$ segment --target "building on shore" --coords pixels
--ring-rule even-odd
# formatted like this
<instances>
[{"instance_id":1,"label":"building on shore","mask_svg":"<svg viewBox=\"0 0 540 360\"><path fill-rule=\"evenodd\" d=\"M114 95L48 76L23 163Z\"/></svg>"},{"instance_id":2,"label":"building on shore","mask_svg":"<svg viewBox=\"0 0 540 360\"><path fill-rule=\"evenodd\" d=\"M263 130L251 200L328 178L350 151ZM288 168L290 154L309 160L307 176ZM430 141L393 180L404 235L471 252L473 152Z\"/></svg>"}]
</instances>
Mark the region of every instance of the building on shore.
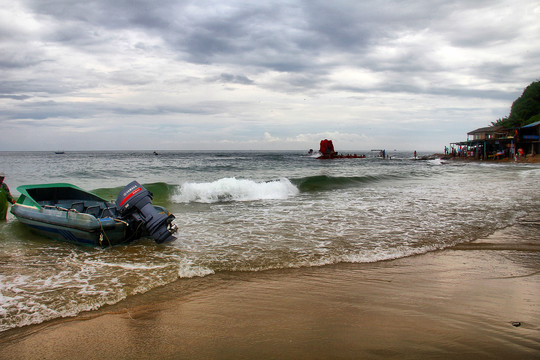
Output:
<instances>
[{"instance_id":1,"label":"building on shore","mask_svg":"<svg viewBox=\"0 0 540 360\"><path fill-rule=\"evenodd\" d=\"M518 128L505 128L501 126L492 126L480 128L467 133L467 141L451 143L452 154L455 156L462 156L471 157L477 159L499 159L507 157L534 155L540 153L540 121Z\"/></svg>"},{"instance_id":2,"label":"building on shore","mask_svg":"<svg viewBox=\"0 0 540 360\"><path fill-rule=\"evenodd\" d=\"M520 128L521 132L521 138L526 149L528 154L540 154L540 121L524 126Z\"/></svg>"}]
</instances>

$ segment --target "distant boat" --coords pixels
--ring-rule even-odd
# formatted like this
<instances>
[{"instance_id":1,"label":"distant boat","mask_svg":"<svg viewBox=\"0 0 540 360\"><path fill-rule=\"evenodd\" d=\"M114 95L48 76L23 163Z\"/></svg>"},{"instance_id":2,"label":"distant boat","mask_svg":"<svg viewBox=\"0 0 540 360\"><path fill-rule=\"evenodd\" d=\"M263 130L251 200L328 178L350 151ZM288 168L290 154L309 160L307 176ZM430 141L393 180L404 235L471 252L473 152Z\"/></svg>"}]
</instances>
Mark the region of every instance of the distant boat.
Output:
<instances>
[{"instance_id":1,"label":"distant boat","mask_svg":"<svg viewBox=\"0 0 540 360\"><path fill-rule=\"evenodd\" d=\"M62 151L55 151L55 154L63 154L66 152Z\"/></svg>"},{"instance_id":2,"label":"distant boat","mask_svg":"<svg viewBox=\"0 0 540 360\"><path fill-rule=\"evenodd\" d=\"M365 158L365 155L349 154L345 155L335 152L332 140L325 139L320 141L320 148L319 153L322 154L316 158L319 159L340 159L361 158Z\"/></svg>"}]
</instances>

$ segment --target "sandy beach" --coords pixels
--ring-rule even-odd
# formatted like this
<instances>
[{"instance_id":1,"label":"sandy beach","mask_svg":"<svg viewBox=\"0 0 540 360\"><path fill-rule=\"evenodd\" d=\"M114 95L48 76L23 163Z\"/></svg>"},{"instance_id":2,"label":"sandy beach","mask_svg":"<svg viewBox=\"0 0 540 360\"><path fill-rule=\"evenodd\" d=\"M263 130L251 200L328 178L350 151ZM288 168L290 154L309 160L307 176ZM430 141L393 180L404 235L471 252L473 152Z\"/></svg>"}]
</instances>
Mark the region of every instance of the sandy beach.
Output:
<instances>
[{"instance_id":1,"label":"sandy beach","mask_svg":"<svg viewBox=\"0 0 540 360\"><path fill-rule=\"evenodd\" d=\"M371 264L344 264L315 268L246 273L220 273L205 278L185 279L97 311L84 313L75 318L61 319L7 331L0 335L1 359L255 359L466 358L534 359L540 357L540 239L538 220L521 222L476 242L422 255Z\"/></svg>"}]
</instances>

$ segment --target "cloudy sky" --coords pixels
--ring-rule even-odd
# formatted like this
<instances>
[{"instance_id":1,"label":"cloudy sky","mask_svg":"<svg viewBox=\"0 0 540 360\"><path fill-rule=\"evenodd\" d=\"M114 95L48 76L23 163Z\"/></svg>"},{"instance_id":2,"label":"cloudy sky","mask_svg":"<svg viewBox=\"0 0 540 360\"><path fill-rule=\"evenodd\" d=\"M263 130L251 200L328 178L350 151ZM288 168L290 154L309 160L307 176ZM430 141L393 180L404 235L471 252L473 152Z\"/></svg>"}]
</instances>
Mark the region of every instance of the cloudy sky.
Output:
<instances>
[{"instance_id":1,"label":"cloudy sky","mask_svg":"<svg viewBox=\"0 0 540 360\"><path fill-rule=\"evenodd\" d=\"M449 143L466 139L467 132L508 115L512 103L529 83L540 79L540 3L536 0L415 0L411 1L389 0L324 0L242 1L168 0L154 1L132 0L0 0L0 150L97 150L138 149L155 150L250 149L259 150L316 148L323 137L333 139L337 150L386 149L440 151Z\"/></svg>"}]
</instances>

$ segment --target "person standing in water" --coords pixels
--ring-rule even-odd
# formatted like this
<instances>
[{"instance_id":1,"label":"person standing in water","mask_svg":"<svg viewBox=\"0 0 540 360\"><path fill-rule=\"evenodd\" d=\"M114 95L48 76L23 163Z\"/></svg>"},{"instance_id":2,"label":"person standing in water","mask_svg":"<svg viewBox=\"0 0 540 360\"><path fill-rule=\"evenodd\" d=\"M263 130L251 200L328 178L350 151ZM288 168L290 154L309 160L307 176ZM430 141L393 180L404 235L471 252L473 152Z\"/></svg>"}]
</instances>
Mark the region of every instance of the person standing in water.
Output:
<instances>
[{"instance_id":1,"label":"person standing in water","mask_svg":"<svg viewBox=\"0 0 540 360\"><path fill-rule=\"evenodd\" d=\"M0 172L0 221L2 221L6 220L6 218L8 207L8 202L12 204L16 203L15 202L9 190L9 187L4 182L5 175L4 174Z\"/></svg>"}]
</instances>

